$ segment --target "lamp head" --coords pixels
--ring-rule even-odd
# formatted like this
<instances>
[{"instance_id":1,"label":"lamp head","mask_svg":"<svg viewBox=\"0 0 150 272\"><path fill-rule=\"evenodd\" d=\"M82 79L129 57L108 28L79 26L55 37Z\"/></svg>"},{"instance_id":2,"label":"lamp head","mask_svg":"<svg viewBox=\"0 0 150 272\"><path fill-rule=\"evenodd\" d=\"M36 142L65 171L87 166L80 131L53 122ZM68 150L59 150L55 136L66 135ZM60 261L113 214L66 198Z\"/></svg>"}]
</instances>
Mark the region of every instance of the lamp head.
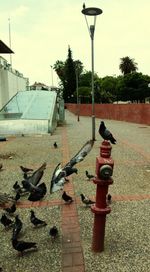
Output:
<instances>
[{"instance_id":1,"label":"lamp head","mask_svg":"<svg viewBox=\"0 0 150 272\"><path fill-rule=\"evenodd\" d=\"M82 9L82 11L81 11L84 15L91 16L96 16L101 14L102 12L102 10L98 8L93 7L89 7L89 8Z\"/></svg>"}]
</instances>

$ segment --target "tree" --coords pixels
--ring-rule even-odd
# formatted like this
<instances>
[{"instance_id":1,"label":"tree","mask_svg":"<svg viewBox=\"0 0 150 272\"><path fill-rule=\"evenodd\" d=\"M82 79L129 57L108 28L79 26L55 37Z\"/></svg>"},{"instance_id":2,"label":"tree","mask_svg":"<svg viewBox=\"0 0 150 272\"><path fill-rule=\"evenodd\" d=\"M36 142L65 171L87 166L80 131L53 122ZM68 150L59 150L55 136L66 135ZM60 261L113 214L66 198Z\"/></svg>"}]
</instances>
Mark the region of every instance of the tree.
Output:
<instances>
[{"instance_id":1,"label":"tree","mask_svg":"<svg viewBox=\"0 0 150 272\"><path fill-rule=\"evenodd\" d=\"M115 77L109 76L105 76L107 77L102 78L100 89L101 89L101 95L103 92L104 96L104 99L102 100L107 100L107 103L110 103L116 100L117 96L116 87L117 82L117 78Z\"/></svg>"},{"instance_id":2,"label":"tree","mask_svg":"<svg viewBox=\"0 0 150 272\"><path fill-rule=\"evenodd\" d=\"M86 70L80 75L79 86L82 86L91 87L91 83L92 73L91 71L86 71ZM94 84L95 86L95 82L99 79L97 74L95 72L94 75Z\"/></svg>"},{"instance_id":3,"label":"tree","mask_svg":"<svg viewBox=\"0 0 150 272\"><path fill-rule=\"evenodd\" d=\"M136 72L138 70L137 63L133 60L135 59L132 59L127 56L122 58L121 57L121 62L119 66L119 68L123 74L124 75L134 72Z\"/></svg>"},{"instance_id":4,"label":"tree","mask_svg":"<svg viewBox=\"0 0 150 272\"><path fill-rule=\"evenodd\" d=\"M65 63L62 61L57 60L55 64L54 63L53 68L56 72L59 78L62 80L62 79L64 76L64 69Z\"/></svg>"},{"instance_id":5,"label":"tree","mask_svg":"<svg viewBox=\"0 0 150 272\"><path fill-rule=\"evenodd\" d=\"M57 60L55 64L54 63L53 68L57 74L61 82L60 86L61 85L64 89L65 83L65 62Z\"/></svg>"},{"instance_id":6,"label":"tree","mask_svg":"<svg viewBox=\"0 0 150 272\"><path fill-rule=\"evenodd\" d=\"M72 58L72 52L69 46L68 51L68 57L65 63L65 78L66 82L64 90L64 98L65 102L69 102L69 101L71 97L75 93L76 89L76 77L75 64Z\"/></svg>"},{"instance_id":7,"label":"tree","mask_svg":"<svg viewBox=\"0 0 150 272\"><path fill-rule=\"evenodd\" d=\"M79 87L78 90L78 94L80 103L91 103L91 89L90 87L82 86L83 87ZM74 94L77 99L77 92L74 93Z\"/></svg>"},{"instance_id":8,"label":"tree","mask_svg":"<svg viewBox=\"0 0 150 272\"><path fill-rule=\"evenodd\" d=\"M82 74L83 70L83 63L79 60L78 60L74 61L75 68L76 74L76 76L77 74L79 78L81 74Z\"/></svg>"},{"instance_id":9,"label":"tree","mask_svg":"<svg viewBox=\"0 0 150 272\"><path fill-rule=\"evenodd\" d=\"M118 82L117 87L119 91L119 95L121 100L125 101L140 102L145 102L145 98L149 96L150 96L150 91L148 87L148 82L150 82L150 77L142 74L143 73L133 73L131 74L126 74L123 78L123 76L118 79Z\"/></svg>"},{"instance_id":10,"label":"tree","mask_svg":"<svg viewBox=\"0 0 150 272\"><path fill-rule=\"evenodd\" d=\"M75 61L73 61L72 57L72 53L70 47L68 49L68 56L65 62L58 60L56 62L53 66L53 67L57 74L60 80L60 86L62 87L63 95L65 102L71 102L73 101L72 97L74 96L74 92L76 91L76 65L78 65L78 69L79 73L82 73L83 68L83 64L79 60Z\"/></svg>"}]
</instances>

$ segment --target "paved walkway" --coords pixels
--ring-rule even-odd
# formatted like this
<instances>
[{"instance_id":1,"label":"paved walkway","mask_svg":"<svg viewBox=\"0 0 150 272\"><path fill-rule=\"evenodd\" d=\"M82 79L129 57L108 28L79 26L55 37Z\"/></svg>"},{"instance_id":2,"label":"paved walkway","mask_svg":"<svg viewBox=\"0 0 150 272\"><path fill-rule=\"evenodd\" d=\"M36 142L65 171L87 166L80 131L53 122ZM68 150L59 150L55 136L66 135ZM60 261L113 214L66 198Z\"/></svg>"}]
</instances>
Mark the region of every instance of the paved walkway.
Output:
<instances>
[{"instance_id":1,"label":"paved walkway","mask_svg":"<svg viewBox=\"0 0 150 272\"><path fill-rule=\"evenodd\" d=\"M81 227L78 212L78 205L82 205L80 199L76 192L77 191L73 176L68 184L66 182L64 189L74 198L74 202L70 205L65 205L62 200L59 199L45 200L38 202L19 201L18 207L23 208L37 207L60 206L61 210L62 245L62 272L81 272L85 271L85 263L82 239L80 229ZM117 145L113 149L113 157L117 159L115 164L116 170L114 174L116 179L122 180L123 178L126 183L128 178L125 177L128 167L131 167L131 176L135 170L140 171L139 166L145 169L145 172L149 179L150 165L150 136L150 128L148 127L141 129L142 125L106 120L108 127L115 133L117 140ZM78 151L86 140L90 139L91 121L89 117L80 117L80 123L76 119L77 117L70 113L66 112L67 125L60 128L62 148L62 163L63 165L70 160L70 157ZM150 185L146 189L138 188L138 180L136 185L135 183L132 189L133 184L130 188L120 188L125 186L118 182L118 188L112 189L113 197L113 202L122 201L138 201L150 199ZM94 161L92 156L87 157L86 163L83 160L80 171L83 167L83 171L88 168L93 170L95 167L95 158L98 154L99 146L101 141L100 137L97 133L96 137L100 140L95 142L95 149L92 151L94 155ZM95 197L92 191L89 196L94 199ZM99 120L96 118L96 128L99 124ZM116 168L123 169L120 173ZM4 149L7 142L2 145ZM132 175L133 182L136 183ZM55 138L55 135L51 137Z\"/></svg>"}]
</instances>

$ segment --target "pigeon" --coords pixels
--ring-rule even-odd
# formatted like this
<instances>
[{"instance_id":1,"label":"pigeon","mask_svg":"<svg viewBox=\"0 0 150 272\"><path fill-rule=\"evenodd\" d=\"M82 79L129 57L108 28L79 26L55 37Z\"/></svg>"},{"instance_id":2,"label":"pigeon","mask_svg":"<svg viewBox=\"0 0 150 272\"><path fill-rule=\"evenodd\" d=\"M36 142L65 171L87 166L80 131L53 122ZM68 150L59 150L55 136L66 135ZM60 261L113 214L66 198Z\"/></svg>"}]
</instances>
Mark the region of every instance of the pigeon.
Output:
<instances>
[{"instance_id":1,"label":"pigeon","mask_svg":"<svg viewBox=\"0 0 150 272\"><path fill-rule=\"evenodd\" d=\"M24 189L23 190L23 186L22 188L18 183L18 182L17 180L13 186L13 189L17 192L15 193L23 194L28 192Z\"/></svg>"},{"instance_id":2,"label":"pigeon","mask_svg":"<svg viewBox=\"0 0 150 272\"><path fill-rule=\"evenodd\" d=\"M91 150L93 146L94 142L93 140L88 140L90 141L87 141L76 155L63 167L61 167L61 163L58 163L58 164L54 170L51 180L50 187L50 193L53 193L59 190L62 190L65 182L66 177L67 177L72 174L75 173L77 174L78 171L77 168L73 168L74 165L82 161L85 157Z\"/></svg>"},{"instance_id":3,"label":"pigeon","mask_svg":"<svg viewBox=\"0 0 150 272\"><path fill-rule=\"evenodd\" d=\"M65 166L63 169L64 172L65 170L65 177L67 177L73 174L73 173L78 174L78 169L74 167L74 168L69 166Z\"/></svg>"},{"instance_id":4,"label":"pigeon","mask_svg":"<svg viewBox=\"0 0 150 272\"><path fill-rule=\"evenodd\" d=\"M56 142L55 141L53 145L55 149L56 148L58 147L58 146Z\"/></svg>"},{"instance_id":5,"label":"pigeon","mask_svg":"<svg viewBox=\"0 0 150 272\"><path fill-rule=\"evenodd\" d=\"M29 201L38 201L42 199L45 195L47 191L47 189L45 184L44 182L42 183L41 184L37 186L36 185L34 189L30 194L28 198Z\"/></svg>"},{"instance_id":6,"label":"pigeon","mask_svg":"<svg viewBox=\"0 0 150 272\"><path fill-rule=\"evenodd\" d=\"M20 233L20 232L22 228L23 224L19 217L19 215L16 215L15 218L15 222L13 226L13 238L17 238L19 233Z\"/></svg>"},{"instance_id":7,"label":"pigeon","mask_svg":"<svg viewBox=\"0 0 150 272\"><path fill-rule=\"evenodd\" d=\"M22 170L24 179L28 178L28 174L31 172L33 172L33 169L24 167L22 166L20 166L21 170Z\"/></svg>"},{"instance_id":8,"label":"pigeon","mask_svg":"<svg viewBox=\"0 0 150 272\"><path fill-rule=\"evenodd\" d=\"M91 150L94 144L94 140L91 140L87 141L75 156L66 164L64 168L70 166L68 167L72 167L76 164L84 160L84 159Z\"/></svg>"},{"instance_id":9,"label":"pigeon","mask_svg":"<svg viewBox=\"0 0 150 272\"><path fill-rule=\"evenodd\" d=\"M37 227L40 226L46 226L47 224L45 221L38 219L35 215L34 211L32 210L29 212L31 213L30 218L31 223L35 226Z\"/></svg>"},{"instance_id":10,"label":"pigeon","mask_svg":"<svg viewBox=\"0 0 150 272\"><path fill-rule=\"evenodd\" d=\"M49 234L53 240L54 239L55 239L58 234L58 230L56 226L53 226L51 229L50 227Z\"/></svg>"},{"instance_id":11,"label":"pigeon","mask_svg":"<svg viewBox=\"0 0 150 272\"><path fill-rule=\"evenodd\" d=\"M24 179L22 182L22 184L23 188L29 192L32 192L36 190L36 186L35 186L29 181L27 180L29 179Z\"/></svg>"},{"instance_id":12,"label":"pigeon","mask_svg":"<svg viewBox=\"0 0 150 272\"><path fill-rule=\"evenodd\" d=\"M17 239L16 237L12 237L12 245L14 249L21 253L21 257L22 256L24 251L32 248L37 248L37 244L34 242L26 242L21 240L17 240Z\"/></svg>"},{"instance_id":13,"label":"pigeon","mask_svg":"<svg viewBox=\"0 0 150 272\"><path fill-rule=\"evenodd\" d=\"M6 203L10 203L11 201L11 203L15 201L14 200L13 196L11 196L8 194L4 193L0 193L0 206L2 203L2 205Z\"/></svg>"},{"instance_id":14,"label":"pigeon","mask_svg":"<svg viewBox=\"0 0 150 272\"><path fill-rule=\"evenodd\" d=\"M20 167L24 174L25 173L32 172L33 170L34 169L23 167L24 166L20 166Z\"/></svg>"},{"instance_id":15,"label":"pigeon","mask_svg":"<svg viewBox=\"0 0 150 272\"><path fill-rule=\"evenodd\" d=\"M11 207L5 208L4 210L11 215L12 214L16 211L16 206L14 202Z\"/></svg>"},{"instance_id":16,"label":"pigeon","mask_svg":"<svg viewBox=\"0 0 150 272\"><path fill-rule=\"evenodd\" d=\"M44 162L37 170L33 172L33 174L26 179L22 181L22 184L24 188L31 192L31 191L35 189L35 187L40 181L44 173L44 171L46 168L46 162Z\"/></svg>"},{"instance_id":17,"label":"pigeon","mask_svg":"<svg viewBox=\"0 0 150 272\"><path fill-rule=\"evenodd\" d=\"M14 198L15 202L17 202L20 198L21 197L19 192L17 192L15 197Z\"/></svg>"},{"instance_id":18,"label":"pigeon","mask_svg":"<svg viewBox=\"0 0 150 272\"><path fill-rule=\"evenodd\" d=\"M44 193L45 192L46 194L45 189L46 191L46 186L44 182L39 185L36 186L32 184L32 183L27 180L23 180L22 182L23 186L28 192L34 193L38 192L36 193L40 192L38 193Z\"/></svg>"},{"instance_id":19,"label":"pigeon","mask_svg":"<svg viewBox=\"0 0 150 272\"><path fill-rule=\"evenodd\" d=\"M85 172L86 176L88 179L89 180L95 177L94 176L94 175L89 174L87 170Z\"/></svg>"},{"instance_id":20,"label":"pigeon","mask_svg":"<svg viewBox=\"0 0 150 272\"><path fill-rule=\"evenodd\" d=\"M13 188L15 191L19 191L21 188L21 187L18 183L18 181L16 181L13 186Z\"/></svg>"},{"instance_id":21,"label":"pigeon","mask_svg":"<svg viewBox=\"0 0 150 272\"><path fill-rule=\"evenodd\" d=\"M86 7L84 2L83 5L83 9L87 8Z\"/></svg>"},{"instance_id":22,"label":"pigeon","mask_svg":"<svg viewBox=\"0 0 150 272\"><path fill-rule=\"evenodd\" d=\"M62 195L62 199L67 203L69 203L69 204L73 202L73 200L71 196L70 196L64 191Z\"/></svg>"},{"instance_id":23,"label":"pigeon","mask_svg":"<svg viewBox=\"0 0 150 272\"><path fill-rule=\"evenodd\" d=\"M110 204L111 204L112 197L111 194L108 194L106 197L107 203Z\"/></svg>"},{"instance_id":24,"label":"pigeon","mask_svg":"<svg viewBox=\"0 0 150 272\"><path fill-rule=\"evenodd\" d=\"M51 193L55 192L59 190L63 189L64 184L70 180L65 177L67 177L74 173L78 174L76 173L79 171L75 168L72 168L69 166L62 168L60 162L56 167L53 173L52 180L51 178L50 193Z\"/></svg>"},{"instance_id":25,"label":"pigeon","mask_svg":"<svg viewBox=\"0 0 150 272\"><path fill-rule=\"evenodd\" d=\"M0 172L3 168L3 165L4 164L0 163Z\"/></svg>"},{"instance_id":26,"label":"pigeon","mask_svg":"<svg viewBox=\"0 0 150 272\"><path fill-rule=\"evenodd\" d=\"M63 189L63 188L65 181L65 172L62 172L61 164L60 163L55 167L51 180L50 189L50 193L53 193L59 190ZM61 172L61 176L60 174Z\"/></svg>"},{"instance_id":27,"label":"pigeon","mask_svg":"<svg viewBox=\"0 0 150 272\"><path fill-rule=\"evenodd\" d=\"M13 221L10 219L4 214L3 213L0 220L1 224L3 224L5 228L7 228L13 225Z\"/></svg>"},{"instance_id":28,"label":"pigeon","mask_svg":"<svg viewBox=\"0 0 150 272\"><path fill-rule=\"evenodd\" d=\"M89 205L96 203L95 202L89 199L89 198L82 194L80 194L81 198L81 200L84 204Z\"/></svg>"},{"instance_id":29,"label":"pigeon","mask_svg":"<svg viewBox=\"0 0 150 272\"><path fill-rule=\"evenodd\" d=\"M28 198L29 201L33 201L34 202L39 201L45 196L43 194L37 193L31 193Z\"/></svg>"},{"instance_id":30,"label":"pigeon","mask_svg":"<svg viewBox=\"0 0 150 272\"><path fill-rule=\"evenodd\" d=\"M105 140L109 140L112 144L116 144L116 140L113 136L111 132L107 129L104 122L102 120L99 127L99 133L101 137Z\"/></svg>"}]
</instances>

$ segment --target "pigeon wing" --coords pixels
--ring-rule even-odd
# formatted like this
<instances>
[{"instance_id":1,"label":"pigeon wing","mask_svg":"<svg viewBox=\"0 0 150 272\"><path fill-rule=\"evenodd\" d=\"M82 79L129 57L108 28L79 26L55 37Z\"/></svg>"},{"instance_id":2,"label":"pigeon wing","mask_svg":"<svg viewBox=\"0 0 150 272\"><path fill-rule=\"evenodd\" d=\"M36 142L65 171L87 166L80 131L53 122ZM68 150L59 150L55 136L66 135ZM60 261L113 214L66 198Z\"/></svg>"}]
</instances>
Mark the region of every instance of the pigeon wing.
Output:
<instances>
[{"instance_id":1,"label":"pigeon wing","mask_svg":"<svg viewBox=\"0 0 150 272\"><path fill-rule=\"evenodd\" d=\"M54 183L51 189L50 193L53 193L62 189L63 189L64 183L65 183L65 179L63 178L62 178L56 183Z\"/></svg>"},{"instance_id":2,"label":"pigeon wing","mask_svg":"<svg viewBox=\"0 0 150 272\"><path fill-rule=\"evenodd\" d=\"M90 140L86 142L83 146L73 158L67 163L63 169L64 171L65 169L65 167L72 167L76 164L84 159L91 150L94 144L94 141L92 140Z\"/></svg>"},{"instance_id":3,"label":"pigeon wing","mask_svg":"<svg viewBox=\"0 0 150 272\"><path fill-rule=\"evenodd\" d=\"M52 179L51 177L50 189L50 193L52 193L54 185L55 185L55 181L61 170L60 169L61 164L59 162L58 164L55 168L53 172Z\"/></svg>"},{"instance_id":4,"label":"pigeon wing","mask_svg":"<svg viewBox=\"0 0 150 272\"><path fill-rule=\"evenodd\" d=\"M37 188L37 192L38 192L44 196L45 195L47 191L46 184L44 182L42 183L35 188ZM35 191L35 193L36 193L36 192Z\"/></svg>"},{"instance_id":5,"label":"pigeon wing","mask_svg":"<svg viewBox=\"0 0 150 272\"><path fill-rule=\"evenodd\" d=\"M40 181L44 173L44 171L46 168L46 162L44 162L37 170L33 172L33 174L29 177L27 179L29 182L36 186Z\"/></svg>"},{"instance_id":6,"label":"pigeon wing","mask_svg":"<svg viewBox=\"0 0 150 272\"><path fill-rule=\"evenodd\" d=\"M105 129L104 134L107 139L109 139L111 136L112 138L112 136L111 132L107 129Z\"/></svg>"}]
</instances>

